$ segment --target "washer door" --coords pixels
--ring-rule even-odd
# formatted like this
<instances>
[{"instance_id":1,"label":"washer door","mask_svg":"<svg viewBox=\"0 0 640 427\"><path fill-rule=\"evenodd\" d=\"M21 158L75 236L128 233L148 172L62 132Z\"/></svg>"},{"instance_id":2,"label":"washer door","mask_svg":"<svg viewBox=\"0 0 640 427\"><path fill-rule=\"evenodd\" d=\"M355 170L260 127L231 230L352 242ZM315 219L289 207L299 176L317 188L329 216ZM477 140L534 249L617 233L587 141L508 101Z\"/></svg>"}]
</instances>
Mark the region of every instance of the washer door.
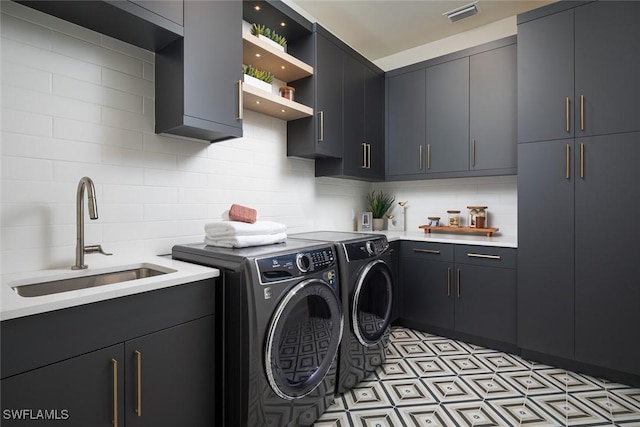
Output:
<instances>
[{"instance_id":1,"label":"washer door","mask_svg":"<svg viewBox=\"0 0 640 427\"><path fill-rule=\"evenodd\" d=\"M352 310L352 324L354 332L359 342L367 347L375 345L383 338L385 331L389 327L392 307L392 276L389 266L382 260L376 260L366 265L359 276L353 295Z\"/></svg>"},{"instance_id":2,"label":"washer door","mask_svg":"<svg viewBox=\"0 0 640 427\"><path fill-rule=\"evenodd\" d=\"M266 340L265 357L265 368L270 386L279 397L290 400L306 396L320 385L331 368L337 352L342 335L343 319L339 300L331 286L325 281L318 279L308 279L298 284L288 291L278 305L270 323Z\"/></svg>"}]
</instances>

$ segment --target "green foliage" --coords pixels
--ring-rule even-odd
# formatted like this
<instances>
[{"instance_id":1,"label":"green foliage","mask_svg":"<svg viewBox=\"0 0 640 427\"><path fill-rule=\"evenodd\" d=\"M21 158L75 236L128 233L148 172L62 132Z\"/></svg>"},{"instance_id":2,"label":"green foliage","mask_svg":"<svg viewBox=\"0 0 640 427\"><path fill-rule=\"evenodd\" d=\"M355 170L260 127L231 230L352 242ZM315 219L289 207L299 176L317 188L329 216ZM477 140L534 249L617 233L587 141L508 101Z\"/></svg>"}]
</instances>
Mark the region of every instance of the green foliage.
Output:
<instances>
[{"instance_id":1,"label":"green foliage","mask_svg":"<svg viewBox=\"0 0 640 427\"><path fill-rule=\"evenodd\" d=\"M388 212L395 201L395 197L384 193L381 191L377 192L373 191L367 195L367 200L374 219L375 218L383 218Z\"/></svg>"},{"instance_id":2,"label":"green foliage","mask_svg":"<svg viewBox=\"0 0 640 427\"><path fill-rule=\"evenodd\" d=\"M254 23L251 27L251 34L255 36L262 35L274 41L282 46L286 46L287 42L286 38L278 34L274 31L268 28L263 25Z\"/></svg>"},{"instance_id":3,"label":"green foliage","mask_svg":"<svg viewBox=\"0 0 640 427\"><path fill-rule=\"evenodd\" d=\"M243 63L242 68L243 73L261 80L270 84L273 82L274 76L273 74L267 71L261 70L251 65L244 65Z\"/></svg>"}]
</instances>

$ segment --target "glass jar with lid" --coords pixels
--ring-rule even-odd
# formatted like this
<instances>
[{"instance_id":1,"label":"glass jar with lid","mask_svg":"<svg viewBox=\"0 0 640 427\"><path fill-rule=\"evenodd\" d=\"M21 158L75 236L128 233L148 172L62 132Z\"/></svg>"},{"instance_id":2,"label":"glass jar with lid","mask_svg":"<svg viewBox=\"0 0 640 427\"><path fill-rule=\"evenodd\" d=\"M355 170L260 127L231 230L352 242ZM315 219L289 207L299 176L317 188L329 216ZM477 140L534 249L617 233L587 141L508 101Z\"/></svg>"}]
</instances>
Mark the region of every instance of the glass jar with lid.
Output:
<instances>
[{"instance_id":1,"label":"glass jar with lid","mask_svg":"<svg viewBox=\"0 0 640 427\"><path fill-rule=\"evenodd\" d=\"M449 210L447 211L448 217L448 226L453 227L459 227L460 225L460 210Z\"/></svg>"},{"instance_id":2,"label":"glass jar with lid","mask_svg":"<svg viewBox=\"0 0 640 427\"><path fill-rule=\"evenodd\" d=\"M487 206L466 206L469 210L469 227L476 228L484 228L488 227L486 217L486 212Z\"/></svg>"}]
</instances>

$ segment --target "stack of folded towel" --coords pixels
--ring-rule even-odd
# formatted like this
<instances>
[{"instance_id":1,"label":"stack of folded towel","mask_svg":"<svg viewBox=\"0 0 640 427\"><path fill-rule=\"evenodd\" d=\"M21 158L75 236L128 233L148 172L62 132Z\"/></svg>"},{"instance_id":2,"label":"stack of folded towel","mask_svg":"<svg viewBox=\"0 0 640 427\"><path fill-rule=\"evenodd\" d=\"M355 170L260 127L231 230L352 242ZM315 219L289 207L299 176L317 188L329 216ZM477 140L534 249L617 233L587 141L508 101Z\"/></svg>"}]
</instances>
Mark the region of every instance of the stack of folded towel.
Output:
<instances>
[{"instance_id":1,"label":"stack of folded towel","mask_svg":"<svg viewBox=\"0 0 640 427\"><path fill-rule=\"evenodd\" d=\"M204 240L207 245L231 248L241 248L255 246L272 244L285 242L287 237L286 232L286 226L277 222L257 220L257 212L253 209L234 204L229 211L223 214L224 220L205 224L205 238Z\"/></svg>"}]
</instances>

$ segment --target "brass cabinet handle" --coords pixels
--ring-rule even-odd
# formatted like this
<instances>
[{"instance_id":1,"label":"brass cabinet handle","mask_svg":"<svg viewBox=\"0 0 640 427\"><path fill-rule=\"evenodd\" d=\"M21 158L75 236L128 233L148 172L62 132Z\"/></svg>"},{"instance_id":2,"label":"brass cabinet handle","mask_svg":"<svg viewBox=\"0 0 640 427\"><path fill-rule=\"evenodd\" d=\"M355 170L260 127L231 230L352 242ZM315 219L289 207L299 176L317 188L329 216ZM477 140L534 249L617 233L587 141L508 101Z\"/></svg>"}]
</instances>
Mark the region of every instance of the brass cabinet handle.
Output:
<instances>
[{"instance_id":1,"label":"brass cabinet handle","mask_svg":"<svg viewBox=\"0 0 640 427\"><path fill-rule=\"evenodd\" d=\"M429 144L427 144L427 169L430 169L431 165L431 145Z\"/></svg>"},{"instance_id":2,"label":"brass cabinet handle","mask_svg":"<svg viewBox=\"0 0 640 427\"><path fill-rule=\"evenodd\" d=\"M242 80L238 80L238 113L236 119L237 120L243 120L243 98L242 87L243 83Z\"/></svg>"},{"instance_id":3,"label":"brass cabinet handle","mask_svg":"<svg viewBox=\"0 0 640 427\"><path fill-rule=\"evenodd\" d=\"M413 248L414 253L415 252L431 254L438 254L442 253L438 250L422 249L417 248Z\"/></svg>"},{"instance_id":4,"label":"brass cabinet handle","mask_svg":"<svg viewBox=\"0 0 640 427\"><path fill-rule=\"evenodd\" d=\"M565 102L565 114L566 128L566 132L570 132L570 98L568 97L566 97Z\"/></svg>"},{"instance_id":5,"label":"brass cabinet handle","mask_svg":"<svg viewBox=\"0 0 640 427\"><path fill-rule=\"evenodd\" d=\"M580 130L583 131L585 130L585 125L584 106L584 95L581 95L580 98Z\"/></svg>"},{"instance_id":6,"label":"brass cabinet handle","mask_svg":"<svg viewBox=\"0 0 640 427\"><path fill-rule=\"evenodd\" d=\"M364 143L361 143L363 150L363 156L361 168L363 169L367 169L367 143L363 142Z\"/></svg>"},{"instance_id":7,"label":"brass cabinet handle","mask_svg":"<svg viewBox=\"0 0 640 427\"><path fill-rule=\"evenodd\" d=\"M447 276L447 296L449 297L451 294L451 267L448 267Z\"/></svg>"},{"instance_id":8,"label":"brass cabinet handle","mask_svg":"<svg viewBox=\"0 0 640 427\"><path fill-rule=\"evenodd\" d=\"M584 157L584 143L581 143L580 146L580 177L583 178L584 178L584 168L585 164Z\"/></svg>"},{"instance_id":9,"label":"brass cabinet handle","mask_svg":"<svg viewBox=\"0 0 640 427\"><path fill-rule=\"evenodd\" d=\"M476 159L476 143L475 139L472 139L471 149L472 167L475 167Z\"/></svg>"},{"instance_id":10,"label":"brass cabinet handle","mask_svg":"<svg viewBox=\"0 0 640 427\"><path fill-rule=\"evenodd\" d=\"M423 169L423 148L421 144L419 147L419 170L422 171Z\"/></svg>"},{"instance_id":11,"label":"brass cabinet handle","mask_svg":"<svg viewBox=\"0 0 640 427\"><path fill-rule=\"evenodd\" d=\"M460 291L461 285L461 269L457 269L457 297L459 300L461 293L461 289Z\"/></svg>"},{"instance_id":12,"label":"brass cabinet handle","mask_svg":"<svg viewBox=\"0 0 640 427\"><path fill-rule=\"evenodd\" d=\"M565 175L566 179L570 179L570 144L566 144L566 173Z\"/></svg>"},{"instance_id":13,"label":"brass cabinet handle","mask_svg":"<svg viewBox=\"0 0 640 427\"><path fill-rule=\"evenodd\" d=\"M318 142L323 142L324 140L324 113L323 111L319 111L318 113L319 117L319 135Z\"/></svg>"},{"instance_id":14,"label":"brass cabinet handle","mask_svg":"<svg viewBox=\"0 0 640 427\"><path fill-rule=\"evenodd\" d=\"M113 427L118 427L118 363L116 359L111 359L112 368L113 384L112 383L113 389L112 397L113 399L113 404L112 423Z\"/></svg>"},{"instance_id":15,"label":"brass cabinet handle","mask_svg":"<svg viewBox=\"0 0 640 427\"><path fill-rule=\"evenodd\" d=\"M496 255L481 254L475 253L467 253L467 256L470 257L475 258L494 259L500 260L502 256Z\"/></svg>"},{"instance_id":16,"label":"brass cabinet handle","mask_svg":"<svg viewBox=\"0 0 640 427\"><path fill-rule=\"evenodd\" d=\"M136 362L136 407L135 411L138 417L142 415L141 411L142 403L142 360L141 352L136 350L134 353L135 354Z\"/></svg>"},{"instance_id":17,"label":"brass cabinet handle","mask_svg":"<svg viewBox=\"0 0 640 427\"><path fill-rule=\"evenodd\" d=\"M368 159L367 165L367 169L370 169L371 167L371 145L369 142L367 145L367 161Z\"/></svg>"}]
</instances>

